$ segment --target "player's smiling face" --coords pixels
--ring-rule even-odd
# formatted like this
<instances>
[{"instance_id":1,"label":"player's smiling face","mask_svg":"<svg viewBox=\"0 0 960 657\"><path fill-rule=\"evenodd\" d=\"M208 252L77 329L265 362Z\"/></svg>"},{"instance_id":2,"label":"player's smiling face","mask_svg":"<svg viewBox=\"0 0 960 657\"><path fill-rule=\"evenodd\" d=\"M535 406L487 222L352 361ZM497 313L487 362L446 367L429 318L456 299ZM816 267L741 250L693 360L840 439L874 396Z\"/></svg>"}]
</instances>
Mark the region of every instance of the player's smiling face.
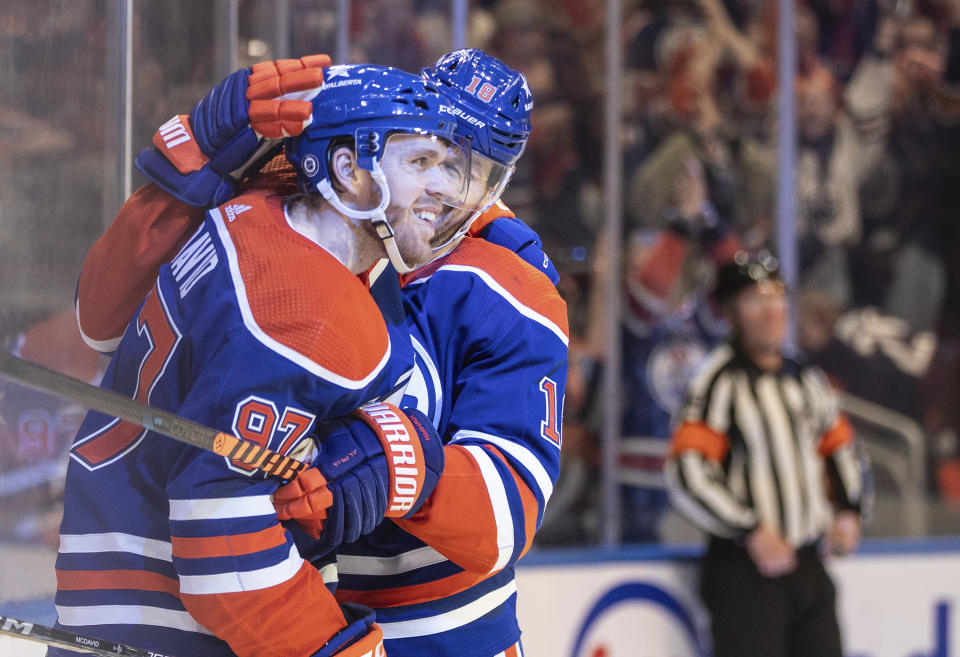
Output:
<instances>
[{"instance_id":1,"label":"player's smiling face","mask_svg":"<svg viewBox=\"0 0 960 657\"><path fill-rule=\"evenodd\" d=\"M395 232L398 246L405 261L414 266L426 264L433 258L432 245L437 229L446 224L445 219L452 209L446 201L453 199L460 200L466 187L468 160L463 151L452 147L443 139L414 135L394 135L388 141L380 163L390 190L390 202L385 214Z\"/></svg>"}]
</instances>

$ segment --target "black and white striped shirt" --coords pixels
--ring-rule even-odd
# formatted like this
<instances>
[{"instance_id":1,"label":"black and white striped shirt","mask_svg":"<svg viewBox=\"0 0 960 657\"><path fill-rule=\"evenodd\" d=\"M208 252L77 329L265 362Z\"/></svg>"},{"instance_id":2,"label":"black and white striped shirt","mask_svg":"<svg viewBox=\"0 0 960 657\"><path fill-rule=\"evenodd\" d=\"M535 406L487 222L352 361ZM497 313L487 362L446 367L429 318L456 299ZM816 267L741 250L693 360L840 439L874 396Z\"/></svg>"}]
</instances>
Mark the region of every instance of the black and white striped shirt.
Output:
<instances>
[{"instance_id":1,"label":"black and white striped shirt","mask_svg":"<svg viewBox=\"0 0 960 657\"><path fill-rule=\"evenodd\" d=\"M665 469L667 485L673 504L698 526L714 536L738 539L763 522L779 532L795 548L818 540L829 526L832 512L827 493L827 475L835 502L840 508L859 509L862 477L852 446L852 429L838 409L837 402L822 371L785 358L778 371L764 371L728 343L715 348L688 388L686 400L679 415Z\"/></svg>"}]
</instances>

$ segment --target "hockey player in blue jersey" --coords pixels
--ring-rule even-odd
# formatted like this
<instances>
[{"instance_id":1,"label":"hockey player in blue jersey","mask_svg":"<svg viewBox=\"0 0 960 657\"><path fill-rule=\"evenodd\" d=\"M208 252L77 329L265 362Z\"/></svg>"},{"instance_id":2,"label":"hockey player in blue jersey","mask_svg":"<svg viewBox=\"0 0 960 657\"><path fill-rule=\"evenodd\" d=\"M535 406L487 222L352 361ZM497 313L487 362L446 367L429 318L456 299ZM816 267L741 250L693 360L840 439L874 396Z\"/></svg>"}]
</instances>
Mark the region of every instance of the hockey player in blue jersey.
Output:
<instances>
[{"instance_id":1,"label":"hockey player in blue jersey","mask_svg":"<svg viewBox=\"0 0 960 657\"><path fill-rule=\"evenodd\" d=\"M403 392L414 358L406 326L384 320L359 276L387 254L402 267L434 257L430 242L448 207L462 207L470 169L469 151L456 147L448 110L437 92L420 78L387 67L349 66L325 69L341 83L326 91L323 101L338 109L314 118L300 139L312 150L296 161L311 184L303 194L283 199L266 190L249 191L210 211L171 262L160 267L156 280L119 343L102 385L141 401L312 462L325 471L334 466L353 471L323 486L328 504L372 485L385 494L381 517L414 513L436 483L444 452L427 419L380 401ZM289 531L281 525L271 499L281 482L240 463L176 442L92 411L83 423L71 450L57 567L57 624L97 637L137 645L162 654L247 657L273 655L356 657L382 654L381 634L368 608L335 602L318 571L302 558ZM317 447L309 437L328 417L345 416L362 405L353 418L371 429L351 444L349 435ZM399 442L404 459L385 458Z\"/></svg>"},{"instance_id":2,"label":"hockey player in blue jersey","mask_svg":"<svg viewBox=\"0 0 960 657\"><path fill-rule=\"evenodd\" d=\"M416 404L443 433L446 469L428 503L405 524L385 522L358 542L340 547L338 598L373 605L384 620L387 651L392 655L519 655L513 564L529 548L558 473L562 400L566 374L566 311L548 276L555 275L536 238L501 205L490 207L470 229L508 248L467 236L449 255L405 277L404 304L411 322L419 366L407 390L407 403ZM528 135L531 100L524 78L483 53L472 49L451 54L423 73L450 99L459 120L458 133L469 136L474 153L506 169L488 166L495 184L483 186L484 204L495 197L524 147ZM116 315L116 302L105 301L99 312L84 311L84 299L97 289L99 266L113 249L108 240L89 255L80 284L79 318L85 332L109 335L102 322ZM120 244L119 234L137 234L138 227L115 224L105 236ZM458 228L436 239L435 248L458 242ZM148 269L151 263L140 258L130 266Z\"/></svg>"},{"instance_id":3,"label":"hockey player in blue jersey","mask_svg":"<svg viewBox=\"0 0 960 657\"><path fill-rule=\"evenodd\" d=\"M520 656L520 631L516 616L515 563L530 547L559 472L562 402L566 378L568 331L565 305L547 275L553 269L530 232L502 206L494 206L470 228L487 239L466 238L447 256L404 277L403 302L410 321L419 366L406 394L434 423L445 442L445 469L432 495L417 514L380 524L375 531L338 549L338 599L360 602L376 609L389 656L435 655L453 657ZM477 50L452 52L422 74L444 91L459 114L458 135L469 135L474 152L513 168L527 140L532 99L523 76Z\"/></svg>"}]
</instances>

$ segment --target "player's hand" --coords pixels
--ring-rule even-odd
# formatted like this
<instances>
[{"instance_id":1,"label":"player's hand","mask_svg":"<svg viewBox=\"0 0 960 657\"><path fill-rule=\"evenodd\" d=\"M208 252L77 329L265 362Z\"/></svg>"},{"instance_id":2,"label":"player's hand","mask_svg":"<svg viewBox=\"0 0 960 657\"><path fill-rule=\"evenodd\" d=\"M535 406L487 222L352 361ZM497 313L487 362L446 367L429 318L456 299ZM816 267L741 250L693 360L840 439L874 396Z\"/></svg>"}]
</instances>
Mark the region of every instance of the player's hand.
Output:
<instances>
[{"instance_id":1,"label":"player's hand","mask_svg":"<svg viewBox=\"0 0 960 657\"><path fill-rule=\"evenodd\" d=\"M765 577L772 578L788 574L796 568L796 552L785 540L782 536L768 526L761 524L747 536L746 543L747 550L758 571Z\"/></svg>"},{"instance_id":2,"label":"player's hand","mask_svg":"<svg viewBox=\"0 0 960 657\"><path fill-rule=\"evenodd\" d=\"M826 537L827 546L830 553L836 555L845 555L851 553L858 547L860 539L860 518L857 512L848 510L837 513L834 518L831 528Z\"/></svg>"},{"instance_id":3,"label":"player's hand","mask_svg":"<svg viewBox=\"0 0 960 657\"><path fill-rule=\"evenodd\" d=\"M668 229L684 238L697 242L707 247L711 247L727 236L729 230L718 214L708 197L708 189L703 163L696 157L691 155L684 161L682 170L678 174L674 182L674 192L672 198L672 205L668 206L664 213Z\"/></svg>"},{"instance_id":4,"label":"player's hand","mask_svg":"<svg viewBox=\"0 0 960 657\"><path fill-rule=\"evenodd\" d=\"M327 516L327 511L333 502L333 496L322 473L315 468L307 468L294 480L280 487L273 495L273 503L280 520L294 519L312 536L317 537L322 533Z\"/></svg>"},{"instance_id":5,"label":"player's hand","mask_svg":"<svg viewBox=\"0 0 960 657\"><path fill-rule=\"evenodd\" d=\"M312 118L312 99L318 94L323 83L323 70L332 64L328 55L313 55L307 57L264 62L232 73L216 86L186 115L175 116L159 128L153 139L154 147L146 149L137 156L136 165L149 179L183 202L196 207L216 206L234 195L236 180L255 170L281 147L281 138L300 134Z\"/></svg>"},{"instance_id":6,"label":"player's hand","mask_svg":"<svg viewBox=\"0 0 960 657\"><path fill-rule=\"evenodd\" d=\"M424 415L414 409L402 410L386 402L363 406L350 417L321 423L316 432L318 453L312 464L323 476L332 499L321 522L309 509L324 505L324 498L304 499L302 506L296 498L301 489L305 498L325 494L320 489L297 488L297 479L278 490L284 503L285 515L299 522L295 509L302 508L307 514L308 522L300 525L319 542L310 550L318 555L372 531L385 517L405 517L416 512L434 489L442 471L444 462L442 441Z\"/></svg>"}]
</instances>

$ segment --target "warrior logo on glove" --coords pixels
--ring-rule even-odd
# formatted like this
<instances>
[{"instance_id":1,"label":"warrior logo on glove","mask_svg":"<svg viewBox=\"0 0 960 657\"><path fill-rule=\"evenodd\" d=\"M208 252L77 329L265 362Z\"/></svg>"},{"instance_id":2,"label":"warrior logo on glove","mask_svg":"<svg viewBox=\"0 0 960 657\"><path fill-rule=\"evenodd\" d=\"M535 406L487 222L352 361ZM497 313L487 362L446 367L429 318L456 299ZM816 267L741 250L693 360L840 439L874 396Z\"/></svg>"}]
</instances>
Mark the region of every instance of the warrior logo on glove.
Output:
<instances>
[{"instance_id":1,"label":"warrior logo on glove","mask_svg":"<svg viewBox=\"0 0 960 657\"><path fill-rule=\"evenodd\" d=\"M308 460L312 465L295 480L281 487L274 493L274 505L281 520L294 520L328 550L372 531L385 517L394 518L410 517L424 504L436 485L444 466L443 443L428 419L414 408L401 409L388 403L371 403L355 410L349 417L319 422L313 439L307 442L317 450Z\"/></svg>"},{"instance_id":2,"label":"warrior logo on glove","mask_svg":"<svg viewBox=\"0 0 960 657\"><path fill-rule=\"evenodd\" d=\"M414 440L410 429L416 430L426 440L431 439L422 426L416 428L418 418L401 416L389 405L379 403L366 405L361 409L375 425L388 457L392 457L390 500L385 517L402 517L412 508L424 484L424 459L420 440Z\"/></svg>"}]
</instances>

